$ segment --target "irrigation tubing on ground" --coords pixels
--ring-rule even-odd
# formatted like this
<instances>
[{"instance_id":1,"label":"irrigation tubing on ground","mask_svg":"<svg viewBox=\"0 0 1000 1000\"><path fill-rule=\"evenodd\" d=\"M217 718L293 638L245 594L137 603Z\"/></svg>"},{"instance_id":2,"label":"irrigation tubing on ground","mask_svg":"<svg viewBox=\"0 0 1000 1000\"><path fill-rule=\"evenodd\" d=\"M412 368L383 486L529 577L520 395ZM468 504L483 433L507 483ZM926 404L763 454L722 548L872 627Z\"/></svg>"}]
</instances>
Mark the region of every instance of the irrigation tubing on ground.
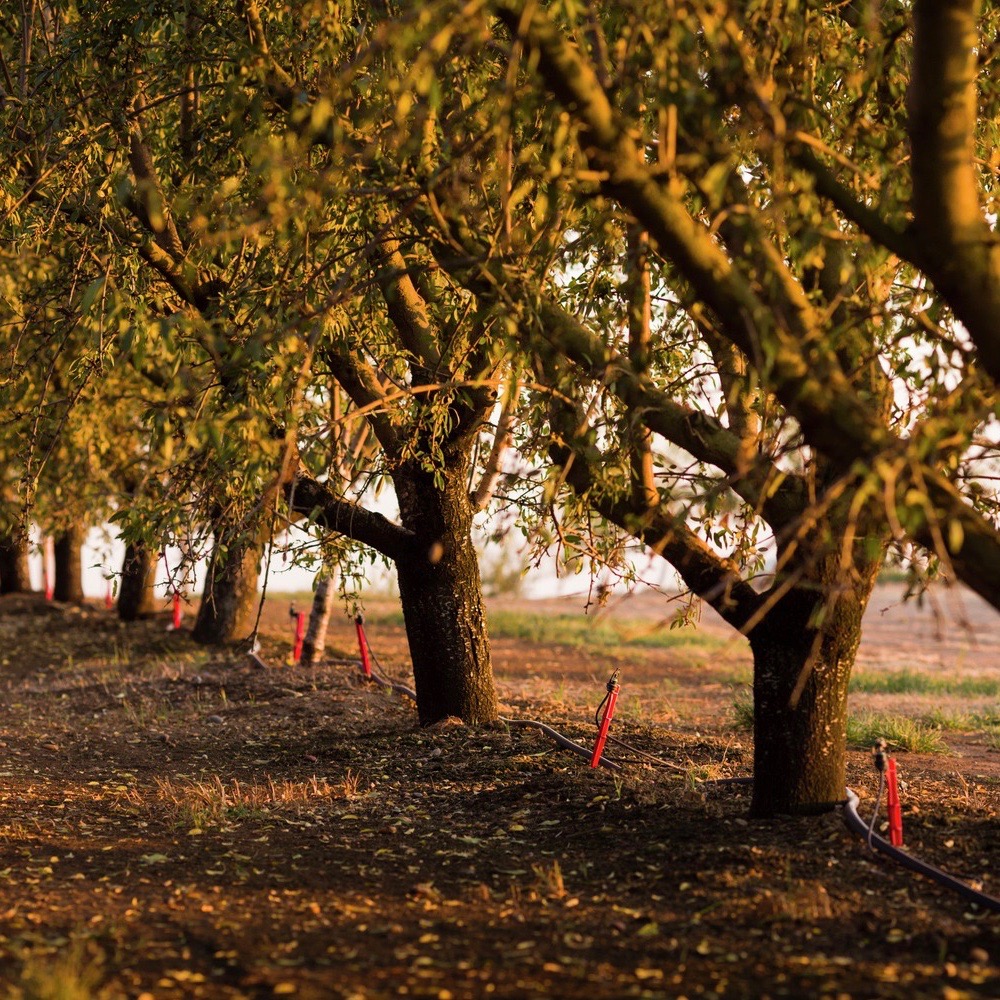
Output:
<instances>
[{"instance_id":1,"label":"irrigation tubing on ground","mask_svg":"<svg viewBox=\"0 0 1000 1000\"><path fill-rule=\"evenodd\" d=\"M872 833L870 840L873 847L909 870L919 873L956 892L968 901L993 912L1000 912L1000 899L977 889L965 882L893 845L877 834ZM841 809L845 823L850 830L867 840L869 836L869 827L856 811L860 799L852 789L847 788L847 801Z\"/></svg>"},{"instance_id":2,"label":"irrigation tubing on ground","mask_svg":"<svg viewBox=\"0 0 1000 1000\"><path fill-rule=\"evenodd\" d=\"M381 686L410 698L413 702L417 701L416 692L412 689L405 685L387 680L377 670L373 670L371 674L371 679Z\"/></svg>"},{"instance_id":3,"label":"irrigation tubing on ground","mask_svg":"<svg viewBox=\"0 0 1000 1000\"><path fill-rule=\"evenodd\" d=\"M968 901L993 912L1000 912L1000 899L975 888L962 880L896 847L872 830L869 824L862 819L857 810L860 797L848 786L845 800L841 806L843 819L848 829L870 844L873 850L881 852L905 868L929 878L959 894ZM725 779L718 779L705 783L714 785L733 784L753 784L753 777L738 777Z\"/></svg>"},{"instance_id":4,"label":"irrigation tubing on ground","mask_svg":"<svg viewBox=\"0 0 1000 1000\"><path fill-rule=\"evenodd\" d=\"M1000 912L1000 899L975 888L967 883L891 844L872 830L869 824L862 820L857 811L859 800L857 795L849 786L846 790L846 799L842 806L842 814L847 828L867 841L870 845L908 870L921 874L956 892L969 902L992 912ZM552 738L559 744L589 759L592 752L542 723L531 720L516 720L503 718L505 724L534 727ZM748 785L753 783L753 777L735 777L705 782L714 785ZM602 757L600 764L616 771L622 771L622 764L630 762Z\"/></svg>"},{"instance_id":5,"label":"irrigation tubing on ground","mask_svg":"<svg viewBox=\"0 0 1000 1000\"><path fill-rule=\"evenodd\" d=\"M501 717L500 721L510 726L533 727L547 735L561 746L588 759L592 757L592 751L565 736L546 724L533 720L513 719ZM599 764L611 770L621 771L622 767L620 763L602 756Z\"/></svg>"},{"instance_id":6,"label":"irrigation tubing on ground","mask_svg":"<svg viewBox=\"0 0 1000 1000\"><path fill-rule=\"evenodd\" d=\"M364 674L362 661L355 659L342 659L338 660L326 661L334 664L351 665L355 666L364 679L372 681L385 688L405 696L416 702L417 698L414 690L405 685L391 681L382 676L378 670L372 670L369 675ZM377 658L369 647L376 664L380 667Z\"/></svg>"},{"instance_id":7,"label":"irrigation tubing on ground","mask_svg":"<svg viewBox=\"0 0 1000 1000\"><path fill-rule=\"evenodd\" d=\"M376 681L380 685L397 693L405 695L415 702L417 701L416 692L407 686L396 682L390 681L381 674L382 666L377 655L368 642L368 650L377 669L371 671L371 678ZM359 661L358 666L363 666Z\"/></svg>"}]
</instances>

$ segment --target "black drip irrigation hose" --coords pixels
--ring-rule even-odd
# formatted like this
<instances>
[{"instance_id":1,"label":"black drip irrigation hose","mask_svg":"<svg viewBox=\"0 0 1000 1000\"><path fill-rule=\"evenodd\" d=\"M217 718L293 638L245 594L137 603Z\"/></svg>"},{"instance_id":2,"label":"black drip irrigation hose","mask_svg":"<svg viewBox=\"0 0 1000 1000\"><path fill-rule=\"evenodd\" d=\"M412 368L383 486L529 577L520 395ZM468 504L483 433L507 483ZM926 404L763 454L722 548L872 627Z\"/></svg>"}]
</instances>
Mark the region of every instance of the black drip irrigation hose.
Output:
<instances>
[{"instance_id":1,"label":"black drip irrigation hose","mask_svg":"<svg viewBox=\"0 0 1000 1000\"><path fill-rule=\"evenodd\" d=\"M365 636L365 640L369 654L376 668L371 670L370 679L390 690L408 697L416 704L417 699L416 692L412 689L405 685L391 681L384 677L381 672L382 666L375 652ZM363 673L363 666L360 661L356 661L361 668Z\"/></svg>"},{"instance_id":2,"label":"black drip irrigation hose","mask_svg":"<svg viewBox=\"0 0 1000 1000\"><path fill-rule=\"evenodd\" d=\"M565 736L546 724L534 720L514 719L502 717L499 720L509 726L518 726L535 728L547 735L561 746L588 759L592 758L592 751ZM622 764L603 755L598 764L611 770L622 771Z\"/></svg>"},{"instance_id":3,"label":"black drip irrigation hose","mask_svg":"<svg viewBox=\"0 0 1000 1000\"><path fill-rule=\"evenodd\" d=\"M362 661L358 659L346 658L333 658L322 661L329 665L338 665L355 666L366 680L370 680L387 689L410 698L415 703L417 698L414 690L405 685L388 680L380 673L381 665L376 655L369 644L368 650L378 669L373 669L369 675L364 673ZM248 658L253 664L262 669L269 669L268 664L260 657L255 649L251 649L248 653Z\"/></svg>"},{"instance_id":4,"label":"black drip irrigation hose","mask_svg":"<svg viewBox=\"0 0 1000 1000\"><path fill-rule=\"evenodd\" d=\"M1000 912L1000 899L975 888L962 880L934 866L915 857L904 850L895 846L874 832L874 815L872 822L865 822L858 813L859 796L848 786L845 790L845 799L841 806L843 820L848 829L866 841L873 852L879 851L905 868L935 881L985 910ZM704 782L711 785L752 785L753 777L735 777Z\"/></svg>"},{"instance_id":5,"label":"black drip irrigation hose","mask_svg":"<svg viewBox=\"0 0 1000 1000\"><path fill-rule=\"evenodd\" d=\"M893 845L879 835L869 831L869 824L865 823L856 810L860 799L852 789L846 788L847 799L842 808L842 813L846 826L853 832L869 842L873 847L909 870L923 875L956 892L968 901L993 912L1000 912L1000 899L977 889L965 882Z\"/></svg>"},{"instance_id":6,"label":"black drip irrigation hose","mask_svg":"<svg viewBox=\"0 0 1000 1000\"><path fill-rule=\"evenodd\" d=\"M364 675L366 680L371 680L383 687L399 694L406 696L416 703L417 699L416 692L412 689L405 685L387 680L377 670L372 670L370 675ZM359 661L358 666L362 667Z\"/></svg>"}]
</instances>

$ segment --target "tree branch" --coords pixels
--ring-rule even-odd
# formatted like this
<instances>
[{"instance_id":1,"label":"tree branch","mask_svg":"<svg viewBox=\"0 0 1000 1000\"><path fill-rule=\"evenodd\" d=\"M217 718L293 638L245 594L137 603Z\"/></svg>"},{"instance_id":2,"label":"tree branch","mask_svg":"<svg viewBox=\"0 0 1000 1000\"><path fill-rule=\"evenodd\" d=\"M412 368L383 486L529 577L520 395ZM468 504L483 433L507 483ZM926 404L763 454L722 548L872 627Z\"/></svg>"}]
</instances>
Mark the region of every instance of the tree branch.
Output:
<instances>
[{"instance_id":1,"label":"tree branch","mask_svg":"<svg viewBox=\"0 0 1000 1000\"><path fill-rule=\"evenodd\" d=\"M184 259L185 251L156 171L151 152L138 123L133 123L129 130L129 162L137 181L136 192L137 214L143 224L165 250L177 260Z\"/></svg>"},{"instance_id":2,"label":"tree branch","mask_svg":"<svg viewBox=\"0 0 1000 1000\"><path fill-rule=\"evenodd\" d=\"M640 221L649 233L659 251L672 261L698 298L714 312L721 330L775 386L775 392L799 421L809 441L836 459L845 454L844 435L870 442L877 452L890 442L888 430L872 417L864 401L853 392L835 357L831 355L803 291L780 265L777 249L764 244L760 251L770 255L774 279L767 282L768 299L762 299L722 250L705 227L694 220L684 205L651 175L631 136L601 89L593 70L540 7L501 1L497 14L539 55L539 69L552 93L570 109L583 126L581 140L588 158L608 174L603 188Z\"/></svg>"},{"instance_id":3,"label":"tree branch","mask_svg":"<svg viewBox=\"0 0 1000 1000\"><path fill-rule=\"evenodd\" d=\"M921 244L911 228L900 230L858 199L813 152L799 143L793 142L790 151L795 162L812 176L816 192L831 202L842 215L876 243L900 258L921 267L924 254Z\"/></svg>"},{"instance_id":4,"label":"tree branch","mask_svg":"<svg viewBox=\"0 0 1000 1000\"><path fill-rule=\"evenodd\" d=\"M242 0L236 5L247 24L248 36L252 47L265 66L267 71L266 84L277 104L284 110L288 111L292 106L298 91L295 81L271 54L259 9L255 0Z\"/></svg>"},{"instance_id":5,"label":"tree branch","mask_svg":"<svg viewBox=\"0 0 1000 1000\"><path fill-rule=\"evenodd\" d=\"M730 624L738 630L753 619L763 599L742 577L739 568L734 562L719 555L685 525L685 513L671 514L661 506L650 508L636 505L632 499L617 499L594 489L591 461L602 461L600 454L590 455L585 437L586 423L565 407L560 414L553 414L553 426L563 431L561 440L550 447L550 457L562 468L566 483L580 496L586 495L588 503L606 519L645 544L668 561L677 571L690 589L704 599Z\"/></svg>"},{"instance_id":6,"label":"tree branch","mask_svg":"<svg viewBox=\"0 0 1000 1000\"><path fill-rule=\"evenodd\" d=\"M509 447L513 431L515 410L521 385L516 381L508 389L500 415L498 419L491 450L484 467L480 482L470 498L473 510L476 514L486 508L494 494L501 475L501 462Z\"/></svg>"},{"instance_id":7,"label":"tree branch","mask_svg":"<svg viewBox=\"0 0 1000 1000\"><path fill-rule=\"evenodd\" d=\"M293 481L285 487L285 495L292 512L306 516L324 530L342 534L374 549L394 561L406 555L413 541L412 533L390 521L382 515L368 510L357 503L336 496L330 487L300 472Z\"/></svg>"},{"instance_id":8,"label":"tree branch","mask_svg":"<svg viewBox=\"0 0 1000 1000\"><path fill-rule=\"evenodd\" d=\"M345 344L339 349L332 347L325 352L325 358L332 374L357 407L365 411L365 417L384 451L390 458L398 456L400 448L398 435L388 415L381 407L386 394L375 370L364 362Z\"/></svg>"},{"instance_id":9,"label":"tree branch","mask_svg":"<svg viewBox=\"0 0 1000 1000\"><path fill-rule=\"evenodd\" d=\"M389 316L404 346L424 370L422 381L433 381L442 378L440 353L425 301L410 278L407 263L400 249L399 241L387 236L379 237L374 263L376 280L388 310Z\"/></svg>"},{"instance_id":10,"label":"tree branch","mask_svg":"<svg viewBox=\"0 0 1000 1000\"><path fill-rule=\"evenodd\" d=\"M985 219L980 200L980 188L975 161L975 138L977 122L977 53L980 40L977 25L981 4L976 0L917 0L914 6L914 64L908 99L913 183L913 210L915 225L925 249L925 269L967 330L978 350L978 362L1000 384L1000 241Z\"/></svg>"},{"instance_id":11,"label":"tree branch","mask_svg":"<svg viewBox=\"0 0 1000 1000\"><path fill-rule=\"evenodd\" d=\"M495 5L499 16L538 57L538 66L551 92L582 124L581 144L590 160L609 175L603 188L644 225L660 251L672 261L698 297L715 313L721 333L735 344L767 379L777 397L798 421L808 442L846 469L856 462L897 461L914 449L910 441L897 437L854 389L826 345L821 330L808 325L804 313L762 300L683 205L653 179L589 66L540 6L501 0ZM974 59L976 0L918 0L914 79L911 94L911 127L915 179L914 212L925 247L934 244L936 259L927 271L971 333L985 368L1000 381L1000 256L995 238L983 225L970 177L969 145L975 120ZM917 466L902 474L896 505L911 535L939 551L934 528L941 521L955 522L966 540L950 561L961 579L1000 609L1000 536L994 526L970 507L943 473ZM962 188L952 197L942 186L942 177L949 177ZM914 489L915 500L902 487L903 479Z\"/></svg>"},{"instance_id":12,"label":"tree branch","mask_svg":"<svg viewBox=\"0 0 1000 1000\"><path fill-rule=\"evenodd\" d=\"M642 377L649 368L651 345L651 295L648 235L633 223L627 230L627 254L625 284L628 320L628 356L632 370ZM659 492L655 482L651 431L641 420L641 415L631 411L630 416L630 459L634 503L651 510L659 505Z\"/></svg>"}]
</instances>

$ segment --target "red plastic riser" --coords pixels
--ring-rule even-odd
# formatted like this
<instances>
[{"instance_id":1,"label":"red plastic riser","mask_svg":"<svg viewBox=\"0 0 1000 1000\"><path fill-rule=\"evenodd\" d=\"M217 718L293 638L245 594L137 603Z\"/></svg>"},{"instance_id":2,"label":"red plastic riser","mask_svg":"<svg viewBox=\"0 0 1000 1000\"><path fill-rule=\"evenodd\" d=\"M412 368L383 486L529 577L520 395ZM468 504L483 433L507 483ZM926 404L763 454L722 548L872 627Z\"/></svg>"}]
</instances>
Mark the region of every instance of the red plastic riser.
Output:
<instances>
[{"instance_id":1,"label":"red plastic riser","mask_svg":"<svg viewBox=\"0 0 1000 1000\"><path fill-rule=\"evenodd\" d=\"M600 725L599 733L590 762L590 768L598 768L607 738L608 732L613 716L620 689L620 685L615 685L609 693Z\"/></svg>"}]
</instances>

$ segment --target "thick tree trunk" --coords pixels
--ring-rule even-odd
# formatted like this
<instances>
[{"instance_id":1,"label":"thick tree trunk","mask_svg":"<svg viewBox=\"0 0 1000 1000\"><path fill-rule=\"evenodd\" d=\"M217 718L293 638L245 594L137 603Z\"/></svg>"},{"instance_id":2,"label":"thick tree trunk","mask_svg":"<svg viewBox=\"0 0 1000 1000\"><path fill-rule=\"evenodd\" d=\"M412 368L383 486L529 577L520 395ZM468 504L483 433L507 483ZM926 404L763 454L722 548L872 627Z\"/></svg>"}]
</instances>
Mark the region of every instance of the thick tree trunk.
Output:
<instances>
[{"instance_id":1,"label":"thick tree trunk","mask_svg":"<svg viewBox=\"0 0 1000 1000\"><path fill-rule=\"evenodd\" d=\"M73 526L55 538L54 547L54 577L53 598L58 601L80 603L84 598L82 579L82 548L87 533L83 528Z\"/></svg>"},{"instance_id":2,"label":"thick tree trunk","mask_svg":"<svg viewBox=\"0 0 1000 1000\"><path fill-rule=\"evenodd\" d=\"M472 724L495 721L498 713L486 619L477 554L471 541L472 507L468 493L467 460L453 462L436 483L434 474L409 466L396 470L393 476L404 525L416 536L410 552L396 560L401 601L413 666L420 722L425 726L452 715Z\"/></svg>"},{"instance_id":3,"label":"thick tree trunk","mask_svg":"<svg viewBox=\"0 0 1000 1000\"><path fill-rule=\"evenodd\" d=\"M118 614L121 621L130 622L153 614L159 609L154 589L157 565L157 558L147 545L140 543L129 543L126 548L122 569L122 574L118 600Z\"/></svg>"},{"instance_id":4,"label":"thick tree trunk","mask_svg":"<svg viewBox=\"0 0 1000 1000\"><path fill-rule=\"evenodd\" d=\"M332 570L324 568L320 573L316 586L306 634L303 641L301 660L302 665L312 666L322 660L325 650L327 630L330 616L336 593Z\"/></svg>"},{"instance_id":5,"label":"thick tree trunk","mask_svg":"<svg viewBox=\"0 0 1000 1000\"><path fill-rule=\"evenodd\" d=\"M31 591L28 539L23 535L11 533L0 535L0 594L27 593Z\"/></svg>"},{"instance_id":6,"label":"thick tree trunk","mask_svg":"<svg viewBox=\"0 0 1000 1000\"><path fill-rule=\"evenodd\" d=\"M234 526L223 524L218 528L192 636L199 643L215 645L246 639L252 632L256 616L258 572L263 545L260 537Z\"/></svg>"},{"instance_id":7,"label":"thick tree trunk","mask_svg":"<svg viewBox=\"0 0 1000 1000\"><path fill-rule=\"evenodd\" d=\"M754 660L754 790L751 811L754 816L813 813L829 810L845 798L847 697L849 680L861 636L861 622L877 572L877 563L861 571L862 580L842 589L835 605L827 610L819 642L813 619L838 584L834 583L796 586L781 598L749 636Z\"/></svg>"}]
</instances>

